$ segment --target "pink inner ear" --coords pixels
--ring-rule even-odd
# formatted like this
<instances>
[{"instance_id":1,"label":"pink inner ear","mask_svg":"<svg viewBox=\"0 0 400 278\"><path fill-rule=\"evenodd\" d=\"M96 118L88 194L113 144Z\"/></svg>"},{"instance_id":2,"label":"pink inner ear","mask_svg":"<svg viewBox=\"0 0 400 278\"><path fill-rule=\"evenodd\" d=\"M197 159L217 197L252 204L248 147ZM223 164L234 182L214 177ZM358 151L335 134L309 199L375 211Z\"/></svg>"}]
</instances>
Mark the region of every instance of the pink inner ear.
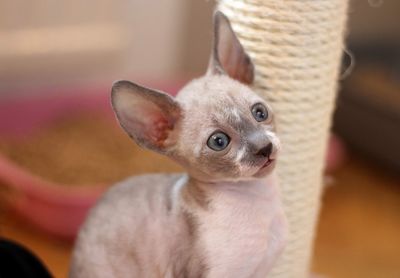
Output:
<instances>
[{"instance_id":1,"label":"pink inner ear","mask_svg":"<svg viewBox=\"0 0 400 278\"><path fill-rule=\"evenodd\" d=\"M220 62L222 67L230 77L241 82L245 84L252 84L254 77L254 68L252 63L250 59L242 47L236 39L223 36L219 44L219 48Z\"/></svg>"},{"instance_id":2,"label":"pink inner ear","mask_svg":"<svg viewBox=\"0 0 400 278\"><path fill-rule=\"evenodd\" d=\"M254 66L250 58L239 41L231 27L228 19L224 16L220 16L218 22L217 20L218 35L216 43L217 43L217 53L213 53L219 56L218 57L220 65L225 72L232 78L240 82L245 84L249 84L253 83L254 77Z\"/></svg>"},{"instance_id":3,"label":"pink inner ear","mask_svg":"<svg viewBox=\"0 0 400 278\"><path fill-rule=\"evenodd\" d=\"M180 111L179 104L166 94L137 85L128 81L120 81L113 85L112 100L113 107L120 123L124 130L140 145L161 152L168 151L165 149L174 143L170 139L170 134L174 127L175 123L180 117Z\"/></svg>"},{"instance_id":4,"label":"pink inner ear","mask_svg":"<svg viewBox=\"0 0 400 278\"><path fill-rule=\"evenodd\" d=\"M158 147L165 147L164 143L173 127L173 124L163 112L156 106L151 107L147 106L143 106L137 109L137 112L133 115L137 116L133 119L127 120L134 125L130 126L137 131L134 133L137 134L140 139Z\"/></svg>"},{"instance_id":5,"label":"pink inner ear","mask_svg":"<svg viewBox=\"0 0 400 278\"><path fill-rule=\"evenodd\" d=\"M173 127L171 123L169 122L167 118L163 117L160 117L160 115L155 116L157 117L152 118L150 122L146 124L146 127L144 131L147 135L149 141L150 140L152 144L156 145L158 147L165 147L165 141L168 137L169 132L171 131Z\"/></svg>"}]
</instances>

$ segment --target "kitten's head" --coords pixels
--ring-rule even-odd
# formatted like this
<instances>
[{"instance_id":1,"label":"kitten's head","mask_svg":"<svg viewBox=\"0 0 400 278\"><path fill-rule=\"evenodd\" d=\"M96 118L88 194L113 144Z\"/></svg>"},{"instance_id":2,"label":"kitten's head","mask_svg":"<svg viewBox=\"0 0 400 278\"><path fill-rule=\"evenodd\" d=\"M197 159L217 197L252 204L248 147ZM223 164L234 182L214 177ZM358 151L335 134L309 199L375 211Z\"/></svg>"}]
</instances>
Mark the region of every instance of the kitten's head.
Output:
<instances>
[{"instance_id":1,"label":"kitten's head","mask_svg":"<svg viewBox=\"0 0 400 278\"><path fill-rule=\"evenodd\" d=\"M266 102L250 89L254 76L254 66L232 30L228 20L222 13L216 12L214 19L214 43L208 71L206 75L189 83L181 90L175 99L164 93L126 81L115 82L112 91L112 105L122 127L138 144L169 156L183 165L193 177L206 181L238 180L263 177L272 171L279 147L279 141L274 132L272 111Z\"/></svg>"}]
</instances>

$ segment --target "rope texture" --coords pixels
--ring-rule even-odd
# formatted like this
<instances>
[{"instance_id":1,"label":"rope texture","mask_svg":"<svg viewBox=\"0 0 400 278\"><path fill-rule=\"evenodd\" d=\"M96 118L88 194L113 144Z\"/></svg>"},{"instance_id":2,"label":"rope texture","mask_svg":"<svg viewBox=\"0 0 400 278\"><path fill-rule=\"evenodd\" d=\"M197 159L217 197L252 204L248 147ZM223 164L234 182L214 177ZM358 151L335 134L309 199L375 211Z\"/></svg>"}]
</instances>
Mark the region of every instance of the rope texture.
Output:
<instances>
[{"instance_id":1,"label":"rope texture","mask_svg":"<svg viewBox=\"0 0 400 278\"><path fill-rule=\"evenodd\" d=\"M269 102L274 110L278 133L281 140L283 149L277 165L277 169L282 190L282 196L290 228L289 240L285 252L280 258L269 277L295 278L308 277L310 258L313 245L314 231L319 211L324 159L336 94L337 84L347 13L348 0L219 0L219 9L229 17L233 27L244 47L252 58L256 66L256 76L254 89Z\"/></svg>"}]
</instances>

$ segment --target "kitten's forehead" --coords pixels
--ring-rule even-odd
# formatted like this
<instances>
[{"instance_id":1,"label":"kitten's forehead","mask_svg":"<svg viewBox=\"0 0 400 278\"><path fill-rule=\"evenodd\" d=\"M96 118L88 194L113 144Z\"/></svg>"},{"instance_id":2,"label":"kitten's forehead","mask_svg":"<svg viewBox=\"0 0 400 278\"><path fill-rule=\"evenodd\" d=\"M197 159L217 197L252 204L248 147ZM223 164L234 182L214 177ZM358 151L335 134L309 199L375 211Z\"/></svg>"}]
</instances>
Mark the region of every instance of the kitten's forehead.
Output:
<instances>
[{"instance_id":1,"label":"kitten's forehead","mask_svg":"<svg viewBox=\"0 0 400 278\"><path fill-rule=\"evenodd\" d=\"M213 108L217 111L227 109L227 111L240 109L238 110L248 109L249 105L262 99L257 95L248 87L224 75L218 75L216 76L206 76L191 82L184 88L182 90L177 97L179 101L183 103L187 107L191 106L198 108Z\"/></svg>"}]
</instances>

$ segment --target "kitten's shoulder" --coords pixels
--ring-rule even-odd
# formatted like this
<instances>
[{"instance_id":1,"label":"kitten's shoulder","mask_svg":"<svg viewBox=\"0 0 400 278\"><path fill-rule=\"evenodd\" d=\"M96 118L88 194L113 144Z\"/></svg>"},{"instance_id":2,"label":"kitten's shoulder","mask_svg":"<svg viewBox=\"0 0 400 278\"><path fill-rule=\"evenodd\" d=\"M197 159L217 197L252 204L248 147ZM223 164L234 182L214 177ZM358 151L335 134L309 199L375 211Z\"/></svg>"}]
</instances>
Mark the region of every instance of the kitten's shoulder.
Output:
<instances>
[{"instance_id":1,"label":"kitten's shoulder","mask_svg":"<svg viewBox=\"0 0 400 278\"><path fill-rule=\"evenodd\" d=\"M90 211L86 221L85 226L92 226L95 222L107 220L109 222L117 221L121 215L129 216L145 216L151 211L155 212L164 210L170 206L171 198L171 192L174 185L183 175L181 174L151 174L145 175L130 177L110 187L110 189L104 193L97 203Z\"/></svg>"},{"instance_id":2,"label":"kitten's shoulder","mask_svg":"<svg viewBox=\"0 0 400 278\"><path fill-rule=\"evenodd\" d=\"M127 193L131 192L153 190L159 187L163 187L173 185L179 178L183 176L183 174L173 173L175 174L163 174L160 173L156 174L148 174L136 176L132 176L125 179L113 185L108 191L105 196L110 195L116 194L120 194L120 192ZM140 188L144 186L145 188ZM143 190L142 189L147 189Z\"/></svg>"},{"instance_id":3,"label":"kitten's shoulder","mask_svg":"<svg viewBox=\"0 0 400 278\"><path fill-rule=\"evenodd\" d=\"M124 200L128 200L130 203L134 200L147 199L158 196L165 196L165 194L160 195L157 193L167 193L179 178L183 176L182 174L148 174L144 175L130 177L117 183L110 188L103 196L98 203L106 203L110 202L112 203L116 202L120 203Z\"/></svg>"}]
</instances>

